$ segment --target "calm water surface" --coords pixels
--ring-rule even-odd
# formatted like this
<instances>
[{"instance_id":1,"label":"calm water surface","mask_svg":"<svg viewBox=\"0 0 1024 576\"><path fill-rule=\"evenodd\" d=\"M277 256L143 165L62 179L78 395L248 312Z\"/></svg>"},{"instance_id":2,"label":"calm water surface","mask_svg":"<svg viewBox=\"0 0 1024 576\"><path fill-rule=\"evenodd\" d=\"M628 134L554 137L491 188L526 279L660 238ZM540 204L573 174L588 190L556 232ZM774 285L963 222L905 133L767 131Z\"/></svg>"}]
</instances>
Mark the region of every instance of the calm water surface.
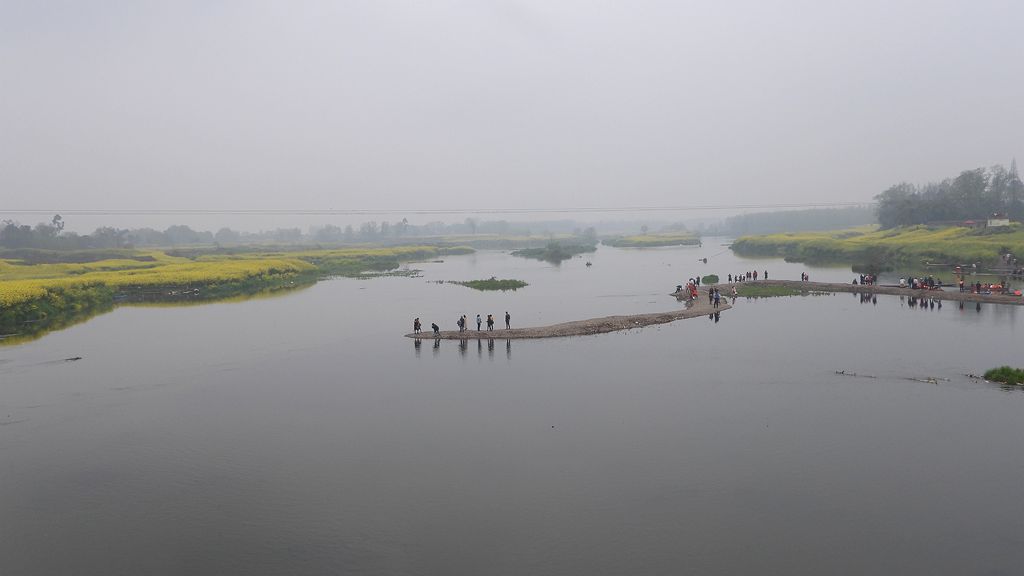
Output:
<instances>
[{"instance_id":1,"label":"calm water surface","mask_svg":"<svg viewBox=\"0 0 1024 576\"><path fill-rule=\"evenodd\" d=\"M0 349L0 573L5 574L882 574L1019 574L1024 562L1024 393L965 377L999 364L1022 364L1024 318L1017 307L915 308L893 296L866 302L851 294L738 302L718 320L698 318L626 333L543 341L471 340L417 343L402 337L416 315L452 330L458 314L511 314L517 327L611 314L666 310L679 305L666 294L692 275L768 268L771 277L849 281L850 269L813 269L776 260L744 261L706 241L704 248L600 251L557 267L490 251L423 265L424 277L329 281L279 298L192 307L125 307L31 343ZM430 281L492 277L522 278L532 285L515 293L483 293Z\"/></svg>"}]
</instances>

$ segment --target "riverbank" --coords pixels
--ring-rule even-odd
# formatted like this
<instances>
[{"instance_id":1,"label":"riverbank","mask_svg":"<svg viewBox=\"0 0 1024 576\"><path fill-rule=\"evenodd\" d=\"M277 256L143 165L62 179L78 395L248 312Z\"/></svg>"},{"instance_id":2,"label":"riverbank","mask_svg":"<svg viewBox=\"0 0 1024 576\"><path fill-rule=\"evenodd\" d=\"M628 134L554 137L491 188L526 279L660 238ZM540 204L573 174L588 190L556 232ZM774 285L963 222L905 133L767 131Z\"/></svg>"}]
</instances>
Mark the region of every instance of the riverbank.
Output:
<instances>
[{"instance_id":1,"label":"riverbank","mask_svg":"<svg viewBox=\"0 0 1024 576\"><path fill-rule=\"evenodd\" d=\"M1019 305L1024 305L1024 297L1019 296L992 294L976 294L968 292L960 292L956 286L949 286L944 289L924 290L882 285L861 285L788 280L761 280L750 282L716 285L723 294L730 294L734 285L739 291L748 286L776 287L790 291L794 294L825 293L841 292L863 294L877 294L959 301ZM682 297L683 293L677 292L673 296Z\"/></svg>"},{"instance_id":2,"label":"riverbank","mask_svg":"<svg viewBox=\"0 0 1024 576\"><path fill-rule=\"evenodd\" d=\"M954 265L1005 266L999 259L1005 253L1024 254L1024 229L1018 223L1009 226L990 228L944 227L914 226L883 230L865 227L834 231L778 234L740 237L731 245L734 253L748 257L781 257L791 262L822 263L849 262L859 269L885 270L894 268L920 266L927 262Z\"/></svg>"},{"instance_id":3,"label":"riverbank","mask_svg":"<svg viewBox=\"0 0 1024 576\"><path fill-rule=\"evenodd\" d=\"M28 258L33 254L10 253L20 258L0 258L0 334L31 337L113 308L117 304L133 302L171 302L214 301L239 296L288 290L310 285L327 276L367 277L367 273L390 274L403 263L472 252L471 248L410 245L384 248L376 247L259 251L251 249L197 248L146 251L124 250L111 254L93 251L47 251L45 260Z\"/></svg>"},{"instance_id":4,"label":"riverbank","mask_svg":"<svg viewBox=\"0 0 1024 576\"><path fill-rule=\"evenodd\" d=\"M715 308L704 299L699 299L685 309L666 312L630 315L621 315L567 322L547 326L505 329L487 330L443 331L436 335L430 330L429 322L421 333L406 333L405 337L419 339L441 339L454 340L477 339L533 339L591 335L627 330L646 326L669 323L678 320L703 316L730 309L731 305L723 299L719 307Z\"/></svg>"}]
</instances>

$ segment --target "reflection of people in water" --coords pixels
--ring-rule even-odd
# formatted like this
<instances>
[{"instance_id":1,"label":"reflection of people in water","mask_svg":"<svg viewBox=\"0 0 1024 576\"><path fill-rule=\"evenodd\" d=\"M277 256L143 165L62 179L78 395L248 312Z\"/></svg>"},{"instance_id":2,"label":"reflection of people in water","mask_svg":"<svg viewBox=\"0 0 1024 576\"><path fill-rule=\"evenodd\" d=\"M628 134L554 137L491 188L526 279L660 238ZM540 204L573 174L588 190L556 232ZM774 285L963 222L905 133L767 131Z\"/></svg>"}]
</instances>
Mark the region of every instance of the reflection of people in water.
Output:
<instances>
[{"instance_id":1,"label":"reflection of people in water","mask_svg":"<svg viewBox=\"0 0 1024 576\"><path fill-rule=\"evenodd\" d=\"M511 350L512 352L511 343L511 339L506 339L506 355L507 359L511 359Z\"/></svg>"},{"instance_id":2,"label":"reflection of people in water","mask_svg":"<svg viewBox=\"0 0 1024 576\"><path fill-rule=\"evenodd\" d=\"M716 323L718 323L720 319L720 312L715 312L713 315L715 324Z\"/></svg>"},{"instance_id":3,"label":"reflection of people in water","mask_svg":"<svg viewBox=\"0 0 1024 576\"><path fill-rule=\"evenodd\" d=\"M489 356L492 360L493 359L494 353L494 340L492 339L488 339L488 350Z\"/></svg>"},{"instance_id":4,"label":"reflection of people in water","mask_svg":"<svg viewBox=\"0 0 1024 576\"><path fill-rule=\"evenodd\" d=\"M418 339L414 339L414 348L415 354L417 358L420 357L422 340Z\"/></svg>"},{"instance_id":5,"label":"reflection of people in water","mask_svg":"<svg viewBox=\"0 0 1024 576\"><path fill-rule=\"evenodd\" d=\"M981 304L979 301L976 305L976 311L980 313L981 311Z\"/></svg>"},{"instance_id":6,"label":"reflection of people in water","mask_svg":"<svg viewBox=\"0 0 1024 576\"><path fill-rule=\"evenodd\" d=\"M458 346L460 355L465 356L468 349L468 339L461 339Z\"/></svg>"}]
</instances>

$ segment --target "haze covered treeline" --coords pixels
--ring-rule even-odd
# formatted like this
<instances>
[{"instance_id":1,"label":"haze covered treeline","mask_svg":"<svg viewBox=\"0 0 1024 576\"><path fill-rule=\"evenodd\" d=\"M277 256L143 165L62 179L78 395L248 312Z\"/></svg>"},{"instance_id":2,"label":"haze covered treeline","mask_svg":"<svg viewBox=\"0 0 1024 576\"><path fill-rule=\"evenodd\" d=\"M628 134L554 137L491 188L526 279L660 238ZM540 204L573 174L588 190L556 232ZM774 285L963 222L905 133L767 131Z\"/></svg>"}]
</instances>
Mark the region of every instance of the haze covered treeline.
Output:
<instances>
[{"instance_id":1,"label":"haze covered treeline","mask_svg":"<svg viewBox=\"0 0 1024 576\"><path fill-rule=\"evenodd\" d=\"M1014 220L1021 220L1024 216L1024 184L1018 174L1015 160L1008 170L1001 165L964 171L957 177L923 185L904 183L894 185L876 197L878 221L882 228L931 223L954 223L969 220L983 220L995 213L1004 213Z\"/></svg>"},{"instance_id":2,"label":"haze covered treeline","mask_svg":"<svg viewBox=\"0 0 1024 576\"><path fill-rule=\"evenodd\" d=\"M245 232L223 227L215 232L195 230L186 225L174 225L165 229L100 227L90 234L80 234L63 230L65 223L61 215L56 215L48 222L39 223L33 226L9 220L0 222L0 247L12 249L27 248L59 250L96 249L206 245L270 244L283 245L310 244L338 244L371 242L386 243L426 237L491 234L502 236L523 236L557 234L571 234L579 236L594 237L595 229L570 220L563 220L532 223L514 223L503 220L486 222L470 217L459 223L432 222L420 225L410 224L407 219L395 222L370 221L355 225L338 226L330 224L312 227L305 231L297 227L255 232Z\"/></svg>"},{"instance_id":3,"label":"haze covered treeline","mask_svg":"<svg viewBox=\"0 0 1024 576\"><path fill-rule=\"evenodd\" d=\"M166 230L160 231L149 228L129 229L120 229L112 227L100 227L90 234L82 235L64 230L64 221L60 215L56 215L49 221L31 226L8 220L0 223L0 247L13 249L28 248L59 250L125 248L136 246L168 246L211 243L216 242L217 235L209 232L197 231L183 225L170 226ZM228 235L238 235L229 231Z\"/></svg>"},{"instance_id":4,"label":"haze covered treeline","mask_svg":"<svg viewBox=\"0 0 1024 576\"><path fill-rule=\"evenodd\" d=\"M846 228L876 223L875 208L868 206L862 207L830 208L751 213L727 218L720 224L708 226L705 230L705 234L716 235L740 236L792 232L819 231Z\"/></svg>"}]
</instances>

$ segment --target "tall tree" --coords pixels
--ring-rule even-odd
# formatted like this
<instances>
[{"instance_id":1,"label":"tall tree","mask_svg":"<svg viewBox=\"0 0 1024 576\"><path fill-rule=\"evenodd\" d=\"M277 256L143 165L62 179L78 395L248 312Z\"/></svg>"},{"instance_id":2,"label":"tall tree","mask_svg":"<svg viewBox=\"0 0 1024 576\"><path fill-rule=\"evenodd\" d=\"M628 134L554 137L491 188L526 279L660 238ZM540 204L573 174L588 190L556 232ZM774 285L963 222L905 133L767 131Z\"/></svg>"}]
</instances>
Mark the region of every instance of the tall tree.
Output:
<instances>
[{"instance_id":1,"label":"tall tree","mask_svg":"<svg viewBox=\"0 0 1024 576\"><path fill-rule=\"evenodd\" d=\"M1010 218L1018 221L1024 219L1024 185L1018 173L1016 160L1014 157L1007 175L1006 190L1005 194L1007 211Z\"/></svg>"}]
</instances>

